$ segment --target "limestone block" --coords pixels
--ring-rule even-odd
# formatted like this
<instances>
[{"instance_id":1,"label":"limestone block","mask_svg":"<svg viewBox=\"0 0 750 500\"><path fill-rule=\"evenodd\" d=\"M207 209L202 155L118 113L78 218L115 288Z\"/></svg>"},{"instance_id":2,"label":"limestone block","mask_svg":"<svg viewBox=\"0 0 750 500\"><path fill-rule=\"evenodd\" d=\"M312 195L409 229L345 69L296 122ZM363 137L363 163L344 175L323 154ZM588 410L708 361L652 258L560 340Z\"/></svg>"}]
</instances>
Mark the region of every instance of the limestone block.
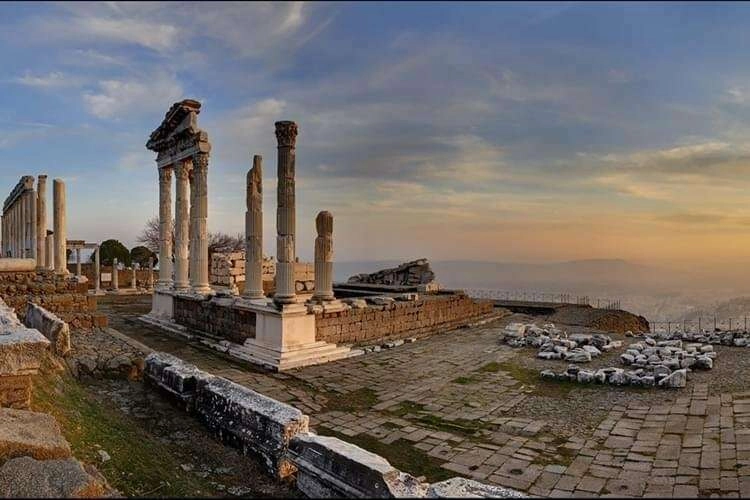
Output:
<instances>
[{"instance_id":1,"label":"limestone block","mask_svg":"<svg viewBox=\"0 0 750 500\"><path fill-rule=\"evenodd\" d=\"M291 440L295 435L308 431L309 418L296 408L269 398L223 378L214 377L199 380L195 407L196 411L205 424L222 439L240 448L243 452L259 456L270 473L278 477L286 477L294 471L286 456L286 451Z\"/></svg>"},{"instance_id":2,"label":"limestone block","mask_svg":"<svg viewBox=\"0 0 750 500\"><path fill-rule=\"evenodd\" d=\"M457 477L429 485L426 496L428 498L528 498L523 493L507 488L487 485L473 480Z\"/></svg>"},{"instance_id":3,"label":"limestone block","mask_svg":"<svg viewBox=\"0 0 750 500\"><path fill-rule=\"evenodd\" d=\"M0 413L0 463L6 460L22 456L29 456L39 460L66 458L71 456L70 446L61 433L60 428L53 416L47 414L6 408L1 408Z\"/></svg>"},{"instance_id":4,"label":"limestone block","mask_svg":"<svg viewBox=\"0 0 750 500\"><path fill-rule=\"evenodd\" d=\"M97 498L108 495L111 491L105 480L93 470L87 471L81 463L72 458L40 461L30 457L21 457L7 461L0 469L0 498Z\"/></svg>"},{"instance_id":5,"label":"limestone block","mask_svg":"<svg viewBox=\"0 0 750 500\"><path fill-rule=\"evenodd\" d=\"M33 259L11 258L2 258L0 261L0 272L22 272L33 271L36 266L36 261Z\"/></svg>"},{"instance_id":6,"label":"limestone block","mask_svg":"<svg viewBox=\"0 0 750 500\"><path fill-rule=\"evenodd\" d=\"M147 356L145 360L144 375L152 382L168 392L187 405L187 409L191 410L197 393L198 381L208 379L213 376L202 371L193 365L185 362L181 359L167 353L159 352L153 352Z\"/></svg>"},{"instance_id":7,"label":"limestone block","mask_svg":"<svg viewBox=\"0 0 750 500\"><path fill-rule=\"evenodd\" d=\"M311 498L389 498L422 497L426 486L410 475L400 472L382 457L336 438L301 433L290 442L290 458L298 469L297 486L306 495Z\"/></svg>"},{"instance_id":8,"label":"limestone block","mask_svg":"<svg viewBox=\"0 0 750 500\"><path fill-rule=\"evenodd\" d=\"M50 341L54 353L61 356L66 355L70 350L70 330L68 324L63 321L59 317L43 308L31 302L28 301L25 319L25 323L27 327L36 329Z\"/></svg>"}]
</instances>

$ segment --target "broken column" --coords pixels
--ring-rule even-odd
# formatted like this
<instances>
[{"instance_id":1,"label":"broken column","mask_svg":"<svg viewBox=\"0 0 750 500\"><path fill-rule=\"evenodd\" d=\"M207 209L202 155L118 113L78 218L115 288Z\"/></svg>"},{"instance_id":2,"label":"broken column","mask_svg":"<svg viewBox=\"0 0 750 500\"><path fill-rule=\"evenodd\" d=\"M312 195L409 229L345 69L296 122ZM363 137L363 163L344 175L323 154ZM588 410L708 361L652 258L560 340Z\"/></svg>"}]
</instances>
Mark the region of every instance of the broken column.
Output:
<instances>
[{"instance_id":1,"label":"broken column","mask_svg":"<svg viewBox=\"0 0 750 500\"><path fill-rule=\"evenodd\" d=\"M158 285L162 288L170 288L172 283L172 218L171 183L173 170L171 166L166 166L159 169L159 242L160 246L159 250L160 268Z\"/></svg>"},{"instance_id":2,"label":"broken column","mask_svg":"<svg viewBox=\"0 0 750 500\"><path fill-rule=\"evenodd\" d=\"M47 235L46 200L46 185L47 175L39 175L37 183L36 227L36 250L37 270L43 270L47 265L46 255L47 249L46 239Z\"/></svg>"},{"instance_id":3,"label":"broken column","mask_svg":"<svg viewBox=\"0 0 750 500\"><path fill-rule=\"evenodd\" d=\"M111 283L111 287L113 291L119 291L119 286L118 259L113 257L112 274Z\"/></svg>"},{"instance_id":4,"label":"broken column","mask_svg":"<svg viewBox=\"0 0 750 500\"><path fill-rule=\"evenodd\" d=\"M174 251L175 257L174 265L175 271L174 289L182 291L190 289L188 260L190 216L189 212L190 204L190 171L192 168L192 164L191 160L186 160L177 164L175 171L176 183L175 247Z\"/></svg>"},{"instance_id":5,"label":"broken column","mask_svg":"<svg viewBox=\"0 0 750 500\"><path fill-rule=\"evenodd\" d=\"M53 218L54 228L54 245L55 253L54 257L55 273L62 275L67 274L67 259L66 252L67 248L66 229L66 202L65 183L60 179L53 180L53 204L54 214Z\"/></svg>"},{"instance_id":6,"label":"broken column","mask_svg":"<svg viewBox=\"0 0 750 500\"><path fill-rule=\"evenodd\" d=\"M295 167L296 139L298 132L297 123L290 121L280 121L275 123L275 131L278 143L277 192L277 260L276 291L274 295L274 302L279 306L296 302L295 282L294 278L295 256L295 228L296 224L295 201Z\"/></svg>"},{"instance_id":7,"label":"broken column","mask_svg":"<svg viewBox=\"0 0 750 500\"><path fill-rule=\"evenodd\" d=\"M263 234L262 213L262 157L256 154L253 159L253 167L248 171L246 187L246 241L245 288L243 296L248 299L262 299L266 296L263 291L263 249L262 238Z\"/></svg>"},{"instance_id":8,"label":"broken column","mask_svg":"<svg viewBox=\"0 0 750 500\"><path fill-rule=\"evenodd\" d=\"M332 243L333 217L331 213L327 211L321 211L316 218L316 227L318 235L315 241L315 251L314 255L315 263L315 290L313 296L313 301L324 302L334 300L333 285L333 252Z\"/></svg>"},{"instance_id":9,"label":"broken column","mask_svg":"<svg viewBox=\"0 0 750 500\"><path fill-rule=\"evenodd\" d=\"M207 173L208 167L208 153L196 153L193 157L193 181L191 187L191 203L190 212L191 218L190 269L191 273L190 278L191 287L194 293L201 294L211 293L209 282L208 239L207 229L208 201Z\"/></svg>"}]
</instances>

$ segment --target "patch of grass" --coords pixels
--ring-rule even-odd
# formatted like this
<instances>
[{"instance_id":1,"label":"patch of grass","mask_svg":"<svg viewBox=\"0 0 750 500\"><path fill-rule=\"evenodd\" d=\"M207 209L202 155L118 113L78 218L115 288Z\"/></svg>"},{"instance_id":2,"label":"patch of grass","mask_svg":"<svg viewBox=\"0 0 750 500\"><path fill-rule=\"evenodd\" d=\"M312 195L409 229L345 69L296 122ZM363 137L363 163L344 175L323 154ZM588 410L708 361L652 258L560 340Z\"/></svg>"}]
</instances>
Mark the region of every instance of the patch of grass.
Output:
<instances>
[{"instance_id":1,"label":"patch of grass","mask_svg":"<svg viewBox=\"0 0 750 500\"><path fill-rule=\"evenodd\" d=\"M500 371L500 363L496 362L491 362L484 365L477 370L477 371L482 372L497 373L496 372Z\"/></svg>"},{"instance_id":2,"label":"patch of grass","mask_svg":"<svg viewBox=\"0 0 750 500\"><path fill-rule=\"evenodd\" d=\"M33 410L52 414L60 425L75 457L83 461L94 464L113 486L128 496L143 496L151 493L166 497L220 495L206 480L180 469L180 461L176 460L174 446L160 442L122 414L95 401L79 383L67 374L62 376L50 372L35 378L32 406ZM102 464L98 453L98 449L103 449L112 456L108 462Z\"/></svg>"},{"instance_id":3,"label":"patch of grass","mask_svg":"<svg viewBox=\"0 0 750 500\"><path fill-rule=\"evenodd\" d=\"M480 382L479 378L471 376L466 377L462 376L450 381L453 383L464 385L472 384Z\"/></svg>"},{"instance_id":4,"label":"patch of grass","mask_svg":"<svg viewBox=\"0 0 750 500\"><path fill-rule=\"evenodd\" d=\"M457 419L453 421L449 421L428 413L424 411L424 405L409 401L404 401L399 406L394 409L389 411L396 416L407 419L439 431L443 431L463 435L467 437L474 437L477 432L488 427L487 425L480 421L476 420Z\"/></svg>"},{"instance_id":5,"label":"patch of grass","mask_svg":"<svg viewBox=\"0 0 750 500\"><path fill-rule=\"evenodd\" d=\"M445 461L430 456L417 448L410 442L404 439L399 439L390 444L386 444L371 436L361 434L352 437L344 435L324 426L318 426L319 434L335 437L353 444L373 453L378 454L390 462L393 466L402 471L417 477L423 476L430 482L436 482L445 480L457 475L441 467Z\"/></svg>"},{"instance_id":6,"label":"patch of grass","mask_svg":"<svg viewBox=\"0 0 750 500\"><path fill-rule=\"evenodd\" d=\"M541 396L557 398L567 398L572 390L581 389L586 387L573 382L541 379L540 371L524 367L512 362L504 362L502 363L497 363L497 369L505 372L536 395Z\"/></svg>"},{"instance_id":7,"label":"patch of grass","mask_svg":"<svg viewBox=\"0 0 750 500\"><path fill-rule=\"evenodd\" d=\"M376 392L370 388L364 387L345 394L335 393L330 393L326 394L327 402L325 406L327 411L334 411L349 412L368 409L377 404L378 400Z\"/></svg>"}]
</instances>

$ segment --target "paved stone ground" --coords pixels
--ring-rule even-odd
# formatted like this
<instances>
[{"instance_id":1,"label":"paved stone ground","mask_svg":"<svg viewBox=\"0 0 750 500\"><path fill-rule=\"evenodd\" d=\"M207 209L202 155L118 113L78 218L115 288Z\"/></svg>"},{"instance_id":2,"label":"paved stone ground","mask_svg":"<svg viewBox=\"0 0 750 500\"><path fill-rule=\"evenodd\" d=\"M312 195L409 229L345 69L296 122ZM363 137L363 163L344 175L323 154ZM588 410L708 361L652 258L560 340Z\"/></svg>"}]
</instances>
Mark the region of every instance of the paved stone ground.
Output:
<instances>
[{"instance_id":1,"label":"paved stone ground","mask_svg":"<svg viewBox=\"0 0 750 500\"><path fill-rule=\"evenodd\" d=\"M685 391L624 389L601 386L584 387L537 380L534 372L515 362L519 356L532 356L528 350L509 348L499 342L500 328L514 317L480 327L447 332L390 350L280 374L268 373L225 359L221 355L183 342L140 324L135 318L149 309L148 303L132 299L125 303L102 303L100 308L110 316L110 326L155 349L170 352L202 368L293 405L310 415L312 427L320 432L335 431L357 443L366 440L402 450L406 447L443 471L521 490L536 496L731 497L750 496L750 392L711 394L709 375L697 374ZM522 411L536 400L550 405L571 409L548 420L542 410Z\"/></svg>"}]
</instances>

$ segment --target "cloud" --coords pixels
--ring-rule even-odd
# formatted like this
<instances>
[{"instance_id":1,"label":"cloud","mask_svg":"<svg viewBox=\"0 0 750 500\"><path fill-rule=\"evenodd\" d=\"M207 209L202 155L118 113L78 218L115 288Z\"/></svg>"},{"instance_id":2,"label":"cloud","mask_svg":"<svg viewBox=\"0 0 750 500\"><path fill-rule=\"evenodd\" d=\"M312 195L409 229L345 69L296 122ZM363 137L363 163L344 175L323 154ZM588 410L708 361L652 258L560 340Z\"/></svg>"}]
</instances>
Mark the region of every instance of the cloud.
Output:
<instances>
[{"instance_id":1,"label":"cloud","mask_svg":"<svg viewBox=\"0 0 750 500\"><path fill-rule=\"evenodd\" d=\"M103 80L98 83L98 92L87 92L83 94L84 105L90 114L103 119L112 118L121 113L128 114L150 112L155 112L182 98L184 94L182 87L175 78L164 74L129 80Z\"/></svg>"},{"instance_id":2,"label":"cloud","mask_svg":"<svg viewBox=\"0 0 750 500\"><path fill-rule=\"evenodd\" d=\"M728 219L725 215L702 213L679 213L661 216L656 216L654 220L680 225L707 225L719 224L726 221Z\"/></svg>"},{"instance_id":3,"label":"cloud","mask_svg":"<svg viewBox=\"0 0 750 500\"><path fill-rule=\"evenodd\" d=\"M51 72L44 75L34 75L28 72L23 75L10 80L14 83L30 87L39 88L54 88L80 85L82 82L80 78L68 76L60 72Z\"/></svg>"},{"instance_id":4,"label":"cloud","mask_svg":"<svg viewBox=\"0 0 750 500\"><path fill-rule=\"evenodd\" d=\"M130 151L121 156L117 164L117 168L123 170L135 170L147 168L155 169L155 155L149 151L145 150Z\"/></svg>"}]
</instances>

